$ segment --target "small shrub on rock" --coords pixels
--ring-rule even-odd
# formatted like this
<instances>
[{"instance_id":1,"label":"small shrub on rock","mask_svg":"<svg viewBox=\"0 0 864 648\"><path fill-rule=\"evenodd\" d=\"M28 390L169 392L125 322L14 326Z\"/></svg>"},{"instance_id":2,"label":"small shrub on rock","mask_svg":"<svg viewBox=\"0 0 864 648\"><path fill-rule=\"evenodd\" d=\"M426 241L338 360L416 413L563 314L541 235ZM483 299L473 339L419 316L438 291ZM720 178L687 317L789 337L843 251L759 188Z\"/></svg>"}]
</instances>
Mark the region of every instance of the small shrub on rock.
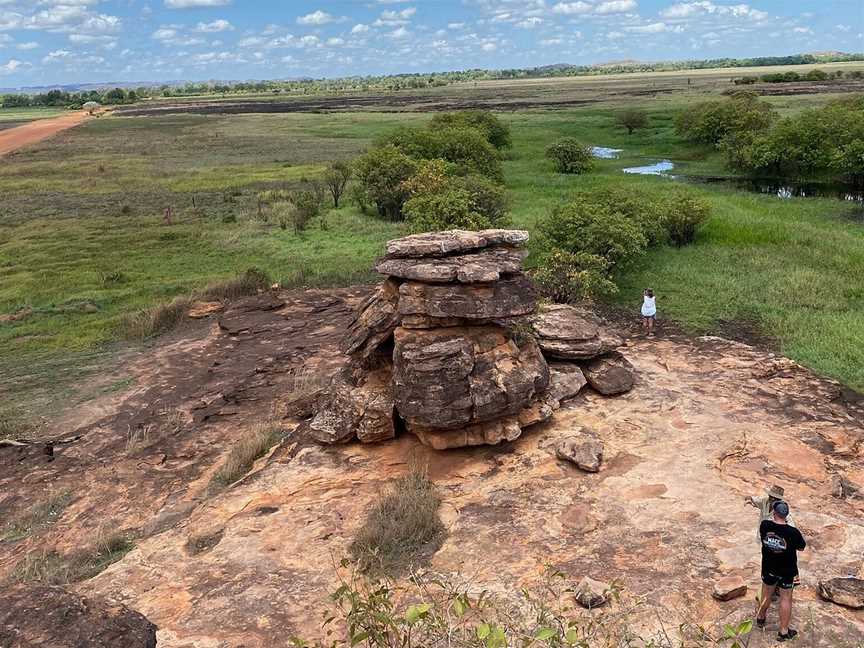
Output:
<instances>
[{"instance_id":1,"label":"small shrub on rock","mask_svg":"<svg viewBox=\"0 0 864 648\"><path fill-rule=\"evenodd\" d=\"M595 164L591 149L572 138L563 138L550 146L546 152L546 157L553 160L556 169L559 173L574 174L580 174L591 170Z\"/></svg>"},{"instance_id":2,"label":"small shrub on rock","mask_svg":"<svg viewBox=\"0 0 864 648\"><path fill-rule=\"evenodd\" d=\"M391 574L409 566L425 551L433 551L437 549L444 537L445 529L438 515L441 499L434 485L423 470L413 467L410 472L396 481L390 491L372 505L363 524L349 548L350 553L364 571L377 571Z\"/></svg>"}]
</instances>

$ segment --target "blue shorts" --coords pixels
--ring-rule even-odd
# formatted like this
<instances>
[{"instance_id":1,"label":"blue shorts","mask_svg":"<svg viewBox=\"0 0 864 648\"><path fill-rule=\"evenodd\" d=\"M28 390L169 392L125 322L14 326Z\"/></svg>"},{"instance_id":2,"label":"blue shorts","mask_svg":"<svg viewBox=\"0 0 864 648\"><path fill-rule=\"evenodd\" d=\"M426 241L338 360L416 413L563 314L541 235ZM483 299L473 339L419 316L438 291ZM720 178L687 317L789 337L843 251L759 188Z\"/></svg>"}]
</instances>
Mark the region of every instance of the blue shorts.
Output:
<instances>
[{"instance_id":1,"label":"blue shorts","mask_svg":"<svg viewBox=\"0 0 864 648\"><path fill-rule=\"evenodd\" d=\"M765 585L772 586L776 586L782 589L793 589L795 584L795 575L778 575L768 572L762 572L762 580Z\"/></svg>"}]
</instances>

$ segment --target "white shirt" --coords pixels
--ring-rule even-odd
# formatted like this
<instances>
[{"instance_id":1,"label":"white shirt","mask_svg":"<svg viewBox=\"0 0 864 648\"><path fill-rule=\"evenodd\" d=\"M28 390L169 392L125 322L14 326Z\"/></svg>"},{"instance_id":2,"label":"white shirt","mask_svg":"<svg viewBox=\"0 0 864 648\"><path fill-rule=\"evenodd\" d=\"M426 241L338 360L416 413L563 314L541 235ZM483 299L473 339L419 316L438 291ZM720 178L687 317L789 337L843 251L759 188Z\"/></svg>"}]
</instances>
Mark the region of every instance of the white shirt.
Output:
<instances>
[{"instance_id":1,"label":"white shirt","mask_svg":"<svg viewBox=\"0 0 864 648\"><path fill-rule=\"evenodd\" d=\"M656 314L656 310L655 297L651 297L647 296L643 296L643 303L641 309L641 314L646 317L655 316Z\"/></svg>"}]
</instances>

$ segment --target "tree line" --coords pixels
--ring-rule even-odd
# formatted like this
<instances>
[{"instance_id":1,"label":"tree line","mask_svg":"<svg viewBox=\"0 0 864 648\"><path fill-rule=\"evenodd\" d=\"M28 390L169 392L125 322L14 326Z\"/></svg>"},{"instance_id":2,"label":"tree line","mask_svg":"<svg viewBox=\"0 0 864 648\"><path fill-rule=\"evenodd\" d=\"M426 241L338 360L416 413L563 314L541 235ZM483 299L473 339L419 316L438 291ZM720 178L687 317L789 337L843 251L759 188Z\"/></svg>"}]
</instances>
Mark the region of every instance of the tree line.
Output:
<instances>
[{"instance_id":1,"label":"tree line","mask_svg":"<svg viewBox=\"0 0 864 648\"><path fill-rule=\"evenodd\" d=\"M60 108L79 109L86 103L93 102L108 105L118 105L135 103L143 96L150 96L149 91L145 88L137 91L133 89L127 90L119 87L104 91L93 90L77 92L72 92L56 89L37 94L7 94L2 96L2 108L56 107Z\"/></svg>"}]
</instances>

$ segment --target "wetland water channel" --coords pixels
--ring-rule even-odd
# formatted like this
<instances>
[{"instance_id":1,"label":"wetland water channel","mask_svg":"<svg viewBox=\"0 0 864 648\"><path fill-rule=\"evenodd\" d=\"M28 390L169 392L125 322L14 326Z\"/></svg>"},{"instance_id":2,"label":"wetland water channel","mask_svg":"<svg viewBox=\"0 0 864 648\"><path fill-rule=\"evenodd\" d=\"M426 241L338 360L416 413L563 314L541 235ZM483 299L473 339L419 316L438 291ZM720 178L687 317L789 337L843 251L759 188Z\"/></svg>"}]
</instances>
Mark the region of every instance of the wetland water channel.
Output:
<instances>
[{"instance_id":1,"label":"wetland water channel","mask_svg":"<svg viewBox=\"0 0 864 648\"><path fill-rule=\"evenodd\" d=\"M675 163L670 160L660 160L650 164L622 169L625 174L664 176L674 180L695 184L716 185L730 187L738 190L777 196L782 199L818 197L833 198L864 205L864 186L840 183L825 183L798 181L776 178L760 178L709 176L695 176L669 173L675 169ZM617 159L622 150L604 147L592 147L592 152L595 157L602 159Z\"/></svg>"}]
</instances>

